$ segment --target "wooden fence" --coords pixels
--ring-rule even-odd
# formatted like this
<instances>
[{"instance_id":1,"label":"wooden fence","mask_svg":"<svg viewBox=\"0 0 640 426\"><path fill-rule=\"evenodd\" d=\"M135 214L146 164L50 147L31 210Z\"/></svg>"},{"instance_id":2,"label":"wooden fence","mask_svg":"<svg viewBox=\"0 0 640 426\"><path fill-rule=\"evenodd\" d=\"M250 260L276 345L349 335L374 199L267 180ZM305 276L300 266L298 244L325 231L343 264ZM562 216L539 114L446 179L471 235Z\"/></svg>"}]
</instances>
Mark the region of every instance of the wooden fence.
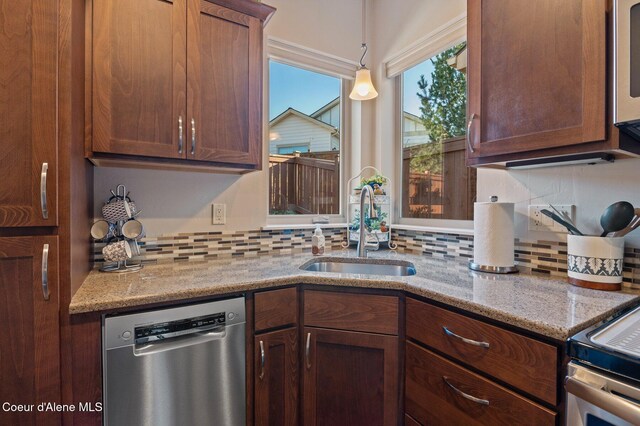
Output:
<instances>
[{"instance_id":1,"label":"wooden fence","mask_svg":"<svg viewBox=\"0 0 640 426\"><path fill-rule=\"evenodd\" d=\"M311 158L300 155L270 155L269 159L270 183L270 214L339 214L339 153L335 152L328 153L310 153L309 156L313 155L322 158Z\"/></svg>"},{"instance_id":2,"label":"wooden fence","mask_svg":"<svg viewBox=\"0 0 640 426\"><path fill-rule=\"evenodd\" d=\"M405 148L403 152L403 184L402 205L403 217L455 219L468 220L473 218L473 203L476 197L476 170L465 165L465 147L463 138L457 138L443 142L441 173L427 173L410 170L410 160L420 155L420 146Z\"/></svg>"}]
</instances>

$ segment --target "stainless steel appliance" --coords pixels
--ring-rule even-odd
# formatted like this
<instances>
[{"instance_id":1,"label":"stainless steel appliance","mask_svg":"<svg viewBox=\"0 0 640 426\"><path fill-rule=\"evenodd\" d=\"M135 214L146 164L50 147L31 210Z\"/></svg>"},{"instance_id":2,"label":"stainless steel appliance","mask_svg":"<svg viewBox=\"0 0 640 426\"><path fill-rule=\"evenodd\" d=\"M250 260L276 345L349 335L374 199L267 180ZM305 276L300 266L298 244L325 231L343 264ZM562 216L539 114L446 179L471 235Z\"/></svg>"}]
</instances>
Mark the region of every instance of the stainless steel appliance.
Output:
<instances>
[{"instance_id":1,"label":"stainless steel appliance","mask_svg":"<svg viewBox=\"0 0 640 426\"><path fill-rule=\"evenodd\" d=\"M567 410L566 417L568 426L621 426L640 425L640 306L601 325L592 327L569 339L568 346L569 355L572 359L569 364L565 387L567 394Z\"/></svg>"},{"instance_id":2,"label":"stainless steel appliance","mask_svg":"<svg viewBox=\"0 0 640 426\"><path fill-rule=\"evenodd\" d=\"M139 425L167 426L172 425L245 426L245 301L242 297L220 301L104 318L103 325L103 366L104 424L114 426Z\"/></svg>"},{"instance_id":3,"label":"stainless steel appliance","mask_svg":"<svg viewBox=\"0 0 640 426\"><path fill-rule=\"evenodd\" d=\"M640 0L614 0L614 123L628 133L636 138L640 138Z\"/></svg>"}]
</instances>

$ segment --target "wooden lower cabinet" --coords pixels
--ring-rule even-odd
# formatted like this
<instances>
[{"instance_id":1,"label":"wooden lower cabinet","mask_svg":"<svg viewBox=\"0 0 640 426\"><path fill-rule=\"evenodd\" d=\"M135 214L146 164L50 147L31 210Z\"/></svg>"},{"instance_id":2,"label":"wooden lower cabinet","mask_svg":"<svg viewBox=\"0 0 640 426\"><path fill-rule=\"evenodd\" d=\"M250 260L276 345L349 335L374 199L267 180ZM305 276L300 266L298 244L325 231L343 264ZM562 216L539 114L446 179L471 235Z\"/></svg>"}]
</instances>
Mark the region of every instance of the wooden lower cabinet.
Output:
<instances>
[{"instance_id":1,"label":"wooden lower cabinet","mask_svg":"<svg viewBox=\"0 0 640 426\"><path fill-rule=\"evenodd\" d=\"M254 424L260 426L294 426L298 424L299 384L298 328L292 327L255 336L254 398Z\"/></svg>"},{"instance_id":2,"label":"wooden lower cabinet","mask_svg":"<svg viewBox=\"0 0 640 426\"><path fill-rule=\"evenodd\" d=\"M25 411L10 411L0 410L0 425L60 424L61 414L49 411L38 411L37 404L44 402L60 402L59 292L58 283L58 238L54 236L0 238L0 333L0 403L36 405Z\"/></svg>"},{"instance_id":3,"label":"wooden lower cabinet","mask_svg":"<svg viewBox=\"0 0 640 426\"><path fill-rule=\"evenodd\" d=\"M428 350L408 341L406 348L405 410L408 415L423 425L514 425L522 424L535 425L554 425L556 421L556 413L541 406Z\"/></svg>"},{"instance_id":4,"label":"wooden lower cabinet","mask_svg":"<svg viewBox=\"0 0 640 426\"><path fill-rule=\"evenodd\" d=\"M304 332L305 345L303 351L303 424L307 426L364 425L370 426L381 425L389 426L398 424L399 375L398 344L398 336L305 327Z\"/></svg>"}]
</instances>

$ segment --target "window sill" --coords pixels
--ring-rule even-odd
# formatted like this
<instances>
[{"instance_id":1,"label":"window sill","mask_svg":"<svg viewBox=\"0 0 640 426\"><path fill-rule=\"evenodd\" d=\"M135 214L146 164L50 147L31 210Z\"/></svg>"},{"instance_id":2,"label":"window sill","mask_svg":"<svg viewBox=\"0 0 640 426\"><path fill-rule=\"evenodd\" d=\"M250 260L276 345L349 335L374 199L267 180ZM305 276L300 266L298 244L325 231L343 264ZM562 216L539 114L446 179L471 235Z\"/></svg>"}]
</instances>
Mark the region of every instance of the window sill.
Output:
<instances>
[{"instance_id":1,"label":"window sill","mask_svg":"<svg viewBox=\"0 0 640 426\"><path fill-rule=\"evenodd\" d=\"M330 223L324 224L272 224L261 227L261 230L265 231L274 230L291 230L314 229L319 226L321 229L334 228L346 228L347 223Z\"/></svg>"}]
</instances>

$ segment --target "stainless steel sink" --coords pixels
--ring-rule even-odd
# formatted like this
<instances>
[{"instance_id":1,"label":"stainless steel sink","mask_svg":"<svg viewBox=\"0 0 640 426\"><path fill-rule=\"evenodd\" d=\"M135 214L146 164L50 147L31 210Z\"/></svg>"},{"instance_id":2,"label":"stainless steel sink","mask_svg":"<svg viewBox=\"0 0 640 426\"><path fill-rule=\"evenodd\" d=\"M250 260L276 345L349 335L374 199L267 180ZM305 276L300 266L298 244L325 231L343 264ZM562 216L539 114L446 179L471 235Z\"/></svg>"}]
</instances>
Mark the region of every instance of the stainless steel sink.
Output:
<instances>
[{"instance_id":1,"label":"stainless steel sink","mask_svg":"<svg viewBox=\"0 0 640 426\"><path fill-rule=\"evenodd\" d=\"M380 275L395 276L408 276L417 274L414 264L410 262L401 260L371 259L329 258L319 258L308 261L299 268L306 271L321 272L328 272L352 274Z\"/></svg>"}]
</instances>

